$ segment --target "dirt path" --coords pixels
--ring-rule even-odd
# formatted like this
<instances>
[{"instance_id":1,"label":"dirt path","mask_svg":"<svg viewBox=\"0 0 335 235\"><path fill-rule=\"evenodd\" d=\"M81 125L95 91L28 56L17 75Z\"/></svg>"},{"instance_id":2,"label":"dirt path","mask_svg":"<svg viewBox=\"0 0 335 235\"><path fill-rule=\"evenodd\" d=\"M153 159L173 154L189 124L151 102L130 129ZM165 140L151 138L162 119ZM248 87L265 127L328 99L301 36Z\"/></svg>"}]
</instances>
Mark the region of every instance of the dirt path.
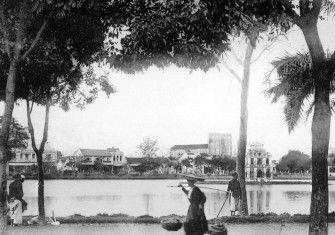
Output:
<instances>
[{"instance_id":1,"label":"dirt path","mask_svg":"<svg viewBox=\"0 0 335 235\"><path fill-rule=\"evenodd\" d=\"M40 226L20 227L9 227L4 235L78 235L153 235L182 235L184 234L182 229L177 232L168 232L161 228L159 224L152 224L148 225L142 224L93 224L89 225L67 224L68 225L54 226L46 226L38 227ZM303 235L308 234L308 224L285 224L285 226L281 226L280 224L228 224L227 227L230 235L266 235L270 234L277 235L284 235L288 234L297 235ZM329 224L329 234L335 234L335 224Z\"/></svg>"}]
</instances>

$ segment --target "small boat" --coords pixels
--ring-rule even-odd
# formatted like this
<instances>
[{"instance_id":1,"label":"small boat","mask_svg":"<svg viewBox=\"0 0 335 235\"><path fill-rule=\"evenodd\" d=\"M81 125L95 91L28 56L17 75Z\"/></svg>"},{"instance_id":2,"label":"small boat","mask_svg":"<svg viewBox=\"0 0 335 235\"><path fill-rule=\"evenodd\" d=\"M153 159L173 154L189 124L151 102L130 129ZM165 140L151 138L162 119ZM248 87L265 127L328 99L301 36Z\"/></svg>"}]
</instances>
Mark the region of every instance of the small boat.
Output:
<instances>
[{"instance_id":1,"label":"small boat","mask_svg":"<svg viewBox=\"0 0 335 235\"><path fill-rule=\"evenodd\" d=\"M168 219L164 219L161 221L161 225L165 230L170 231L178 231L182 226L183 222L178 218L166 218Z\"/></svg>"}]
</instances>

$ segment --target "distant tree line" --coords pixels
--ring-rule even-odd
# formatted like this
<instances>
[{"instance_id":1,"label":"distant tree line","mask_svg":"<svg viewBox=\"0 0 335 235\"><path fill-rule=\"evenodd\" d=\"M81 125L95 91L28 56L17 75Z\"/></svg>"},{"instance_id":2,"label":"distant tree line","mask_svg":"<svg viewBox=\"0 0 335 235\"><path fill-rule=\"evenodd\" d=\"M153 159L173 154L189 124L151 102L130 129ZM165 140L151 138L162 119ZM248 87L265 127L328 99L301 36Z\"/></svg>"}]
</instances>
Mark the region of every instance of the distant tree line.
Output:
<instances>
[{"instance_id":1,"label":"distant tree line","mask_svg":"<svg viewBox=\"0 0 335 235\"><path fill-rule=\"evenodd\" d=\"M296 150L289 150L288 153L283 156L280 160L278 165L277 166L277 170L281 172L296 173L310 171L311 169L311 157L308 155L300 151Z\"/></svg>"}]
</instances>

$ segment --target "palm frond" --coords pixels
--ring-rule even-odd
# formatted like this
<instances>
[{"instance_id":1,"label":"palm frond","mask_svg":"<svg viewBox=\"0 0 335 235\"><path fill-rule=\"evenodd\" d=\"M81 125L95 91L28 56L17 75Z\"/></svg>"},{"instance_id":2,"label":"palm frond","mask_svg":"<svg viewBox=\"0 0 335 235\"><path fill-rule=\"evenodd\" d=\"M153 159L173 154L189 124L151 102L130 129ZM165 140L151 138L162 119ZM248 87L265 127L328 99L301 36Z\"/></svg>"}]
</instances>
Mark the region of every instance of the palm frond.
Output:
<instances>
[{"instance_id":1,"label":"palm frond","mask_svg":"<svg viewBox=\"0 0 335 235\"><path fill-rule=\"evenodd\" d=\"M303 115L304 104L311 94L305 94L301 92L297 92L294 94L292 94L286 97L284 109L285 121L287 123L289 132L293 131L296 126L297 126Z\"/></svg>"},{"instance_id":2,"label":"palm frond","mask_svg":"<svg viewBox=\"0 0 335 235\"><path fill-rule=\"evenodd\" d=\"M281 57L279 57L270 63L273 67L265 76L265 80L269 82L270 78L274 71L276 71L279 77L279 80L288 76L292 76L292 74L297 75L303 73L307 70L311 70L312 63L310 55L306 52L302 53L300 52L296 52L298 53L294 55L287 53Z\"/></svg>"},{"instance_id":3,"label":"palm frond","mask_svg":"<svg viewBox=\"0 0 335 235\"><path fill-rule=\"evenodd\" d=\"M299 52L295 55L287 54L280 58L279 58L271 63L277 70L278 75L281 77L290 76L291 78L292 74L296 74L296 75L304 73L306 71L311 69L312 65L312 61L310 56L308 52L302 53Z\"/></svg>"},{"instance_id":4,"label":"palm frond","mask_svg":"<svg viewBox=\"0 0 335 235\"><path fill-rule=\"evenodd\" d=\"M333 0L323 0L322 2L321 11L325 13L325 14L329 16L332 15L334 16L335 14L335 1Z\"/></svg>"},{"instance_id":5,"label":"palm frond","mask_svg":"<svg viewBox=\"0 0 335 235\"><path fill-rule=\"evenodd\" d=\"M308 119L311 115L312 114L314 109L315 101L314 101L310 103L308 109L306 111L305 119L305 123L306 123Z\"/></svg>"},{"instance_id":6,"label":"palm frond","mask_svg":"<svg viewBox=\"0 0 335 235\"><path fill-rule=\"evenodd\" d=\"M289 131L290 132L296 127L301 118L303 114L304 103L309 97L313 93L314 87L314 83L311 72L311 59L308 53L298 53L294 55L287 54L282 57L277 59L271 63L276 71L278 76L277 83L266 91L268 96L273 97L271 102L278 102L280 98L284 97L285 101L284 111L285 117L285 122L287 123Z\"/></svg>"},{"instance_id":7,"label":"palm frond","mask_svg":"<svg viewBox=\"0 0 335 235\"><path fill-rule=\"evenodd\" d=\"M335 98L334 98L330 100L330 106L333 113L335 113Z\"/></svg>"}]
</instances>

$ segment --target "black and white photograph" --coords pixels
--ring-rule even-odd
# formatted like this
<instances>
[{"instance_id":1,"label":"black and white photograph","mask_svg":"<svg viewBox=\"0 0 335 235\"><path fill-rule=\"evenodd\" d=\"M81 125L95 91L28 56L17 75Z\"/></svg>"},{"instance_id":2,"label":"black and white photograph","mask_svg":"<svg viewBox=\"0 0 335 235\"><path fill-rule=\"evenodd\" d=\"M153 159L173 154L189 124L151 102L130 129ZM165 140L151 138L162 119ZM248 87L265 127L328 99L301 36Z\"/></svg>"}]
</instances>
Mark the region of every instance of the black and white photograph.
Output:
<instances>
[{"instance_id":1,"label":"black and white photograph","mask_svg":"<svg viewBox=\"0 0 335 235\"><path fill-rule=\"evenodd\" d=\"M269 235L335 235L335 0L0 0L0 234L9 235Z\"/></svg>"}]
</instances>

